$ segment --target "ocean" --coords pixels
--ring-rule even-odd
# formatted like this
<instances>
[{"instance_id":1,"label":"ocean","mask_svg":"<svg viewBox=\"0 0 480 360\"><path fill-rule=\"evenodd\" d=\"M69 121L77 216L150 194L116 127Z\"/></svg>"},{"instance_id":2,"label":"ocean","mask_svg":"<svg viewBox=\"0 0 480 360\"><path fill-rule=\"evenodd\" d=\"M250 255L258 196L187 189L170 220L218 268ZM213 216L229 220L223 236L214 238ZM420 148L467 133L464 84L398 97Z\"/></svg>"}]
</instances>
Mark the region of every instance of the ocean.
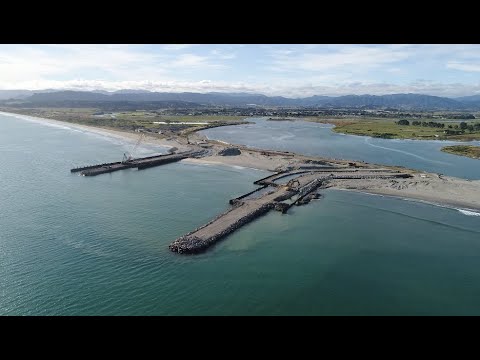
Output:
<instances>
[{"instance_id":1,"label":"ocean","mask_svg":"<svg viewBox=\"0 0 480 360\"><path fill-rule=\"evenodd\" d=\"M412 201L337 190L324 190L322 198L302 207L295 207L286 214L271 212L242 228L203 254L185 257L168 251L168 243L227 209L229 199L254 189L253 181L267 175L264 171L236 167L179 162L141 171L134 169L89 178L70 173L70 168L100 162L118 161L134 146L131 142L61 125L53 125L0 114L0 315L457 315L480 315L480 217L477 213ZM452 161L451 172L475 179L479 171ZM417 158L391 150L388 158L421 166ZM166 148L142 146L137 156L165 152ZM251 146L275 148L276 140L262 140L255 144ZM342 151L342 141L336 141L335 151L347 155L350 141ZM389 143L379 145L417 154L415 149L405 150ZM422 157L444 161L436 155L420 153ZM249 143L240 134L237 142ZM217 129L228 132L233 130L229 127ZM219 135L225 142L232 139Z\"/></svg>"}]
</instances>

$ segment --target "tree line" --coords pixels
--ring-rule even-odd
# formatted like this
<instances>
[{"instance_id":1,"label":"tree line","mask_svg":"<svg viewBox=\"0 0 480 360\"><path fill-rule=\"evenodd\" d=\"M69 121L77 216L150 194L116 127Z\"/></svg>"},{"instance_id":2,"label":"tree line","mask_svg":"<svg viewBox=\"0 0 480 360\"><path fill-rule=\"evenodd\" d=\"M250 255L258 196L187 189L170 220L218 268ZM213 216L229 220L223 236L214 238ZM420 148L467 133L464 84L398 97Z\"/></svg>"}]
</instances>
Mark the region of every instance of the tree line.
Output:
<instances>
[{"instance_id":1,"label":"tree line","mask_svg":"<svg viewBox=\"0 0 480 360\"><path fill-rule=\"evenodd\" d=\"M476 131L480 131L480 123L470 124L465 123L467 122L461 122L460 124L448 125L449 130L450 129L459 129L464 131L467 130L471 132ZM437 128L445 128L445 124L431 121L430 122L420 121L412 121L412 126L432 127ZM405 119L403 119L398 121L397 120L396 124L401 125L407 125L405 126L411 125L409 121Z\"/></svg>"}]
</instances>

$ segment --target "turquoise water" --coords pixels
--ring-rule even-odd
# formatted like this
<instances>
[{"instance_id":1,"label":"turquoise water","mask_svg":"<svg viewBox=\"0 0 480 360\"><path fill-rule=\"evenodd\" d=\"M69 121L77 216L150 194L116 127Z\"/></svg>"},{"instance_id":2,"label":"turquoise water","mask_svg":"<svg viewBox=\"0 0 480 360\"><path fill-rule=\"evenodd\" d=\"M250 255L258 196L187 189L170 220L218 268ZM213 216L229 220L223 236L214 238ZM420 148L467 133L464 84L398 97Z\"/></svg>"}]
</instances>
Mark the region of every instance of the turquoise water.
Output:
<instances>
[{"instance_id":1,"label":"turquoise water","mask_svg":"<svg viewBox=\"0 0 480 360\"><path fill-rule=\"evenodd\" d=\"M80 177L69 172L70 167L97 162L118 161L134 144L64 127L54 127L0 115L0 210L0 315L257 315L480 314L480 216L467 216L454 209L391 198L339 191L324 191L325 197L304 207L295 207L288 215L272 212L237 231L206 253L196 256L178 256L166 248L171 241L207 221L228 207L229 199L254 189L253 181L267 174L261 171L231 167L198 165L182 162L139 171L133 169L91 178ZM158 151L154 148L145 147L139 150L144 155Z\"/></svg>"},{"instance_id":2,"label":"turquoise water","mask_svg":"<svg viewBox=\"0 0 480 360\"><path fill-rule=\"evenodd\" d=\"M212 139L221 140L231 143L241 144L261 148L298 152L303 154L324 156L333 158L359 160L374 163L389 165L398 165L421 170L470 179L480 179L480 164L478 160L446 153L440 151L441 147L459 143L450 141L391 140L376 138L338 134L331 131L332 125L323 124L301 121L269 121L261 119L249 119L253 124L213 128L200 132ZM480 145L479 140L468 144Z\"/></svg>"}]
</instances>

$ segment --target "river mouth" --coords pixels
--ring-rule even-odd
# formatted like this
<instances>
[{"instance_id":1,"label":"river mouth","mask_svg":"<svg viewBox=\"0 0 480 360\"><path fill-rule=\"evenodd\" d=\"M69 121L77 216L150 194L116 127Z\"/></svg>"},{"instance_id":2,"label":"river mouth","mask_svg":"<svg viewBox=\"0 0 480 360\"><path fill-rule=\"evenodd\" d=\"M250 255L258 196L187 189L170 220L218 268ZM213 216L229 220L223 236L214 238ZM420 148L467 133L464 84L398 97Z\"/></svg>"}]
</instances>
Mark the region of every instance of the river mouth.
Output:
<instances>
[{"instance_id":1,"label":"river mouth","mask_svg":"<svg viewBox=\"0 0 480 360\"><path fill-rule=\"evenodd\" d=\"M199 131L211 140L218 140L233 144L245 145L251 147L293 152L306 155L348 160L403 167L473 180L480 179L480 166L478 166L478 160L457 156L439 151L443 146L451 144L458 144L458 142L433 140L411 140L385 139L339 134L332 131L333 125L316 123L298 120L293 122L287 121L268 121L264 118L249 119L252 124L229 126ZM474 145L480 142L469 142Z\"/></svg>"}]
</instances>

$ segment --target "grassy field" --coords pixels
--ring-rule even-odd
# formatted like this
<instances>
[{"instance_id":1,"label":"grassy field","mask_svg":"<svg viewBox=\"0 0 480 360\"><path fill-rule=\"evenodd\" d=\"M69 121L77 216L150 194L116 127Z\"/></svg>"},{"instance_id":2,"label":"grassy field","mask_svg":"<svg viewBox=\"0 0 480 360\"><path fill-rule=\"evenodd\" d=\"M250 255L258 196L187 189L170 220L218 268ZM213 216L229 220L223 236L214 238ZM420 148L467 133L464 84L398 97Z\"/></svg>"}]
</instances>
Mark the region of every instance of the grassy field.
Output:
<instances>
[{"instance_id":1,"label":"grassy field","mask_svg":"<svg viewBox=\"0 0 480 360\"><path fill-rule=\"evenodd\" d=\"M443 140L452 140L463 141L480 140L480 131L471 132L466 129L464 134L448 135L443 132L448 129L448 125L454 123L438 121L445 124L445 128L438 128L418 126L412 125L410 120L410 125L396 125L395 120L373 119L367 119L321 120L316 122L335 124L334 132L363 136L397 139ZM430 119L420 119L417 121L433 121ZM466 121L467 124L472 124L475 122L470 122ZM460 123L459 119L456 123ZM307 120L312 121L312 119Z\"/></svg>"},{"instance_id":2,"label":"grassy field","mask_svg":"<svg viewBox=\"0 0 480 360\"><path fill-rule=\"evenodd\" d=\"M453 154L463 156L465 156L476 159L480 159L480 146L462 145L456 145L452 146L447 146L442 148L441 151L442 151Z\"/></svg>"}]
</instances>

